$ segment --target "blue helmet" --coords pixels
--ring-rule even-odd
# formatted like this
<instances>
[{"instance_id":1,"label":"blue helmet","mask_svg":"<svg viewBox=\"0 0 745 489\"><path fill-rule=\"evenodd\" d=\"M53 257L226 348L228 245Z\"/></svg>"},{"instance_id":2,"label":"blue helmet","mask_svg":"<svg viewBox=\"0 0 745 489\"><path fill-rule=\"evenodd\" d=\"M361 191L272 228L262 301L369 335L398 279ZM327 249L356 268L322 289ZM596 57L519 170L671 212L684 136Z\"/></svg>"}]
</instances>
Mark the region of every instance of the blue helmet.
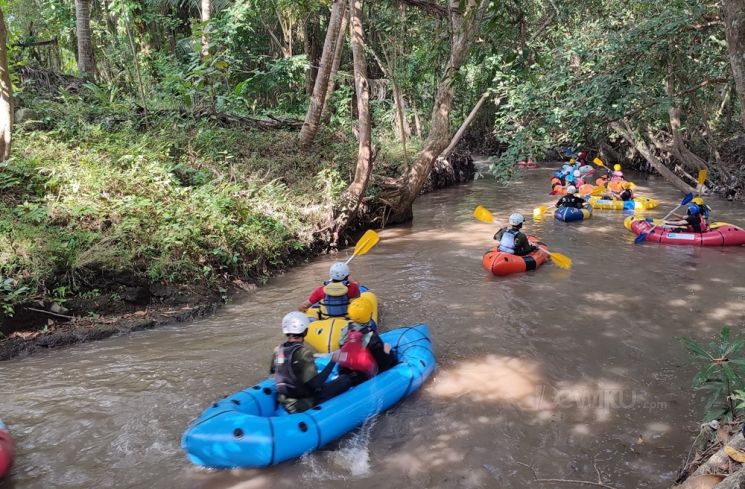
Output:
<instances>
[{"instance_id":1,"label":"blue helmet","mask_svg":"<svg viewBox=\"0 0 745 489\"><path fill-rule=\"evenodd\" d=\"M688 213L692 215L699 215L701 212L701 208L696 204L689 204L688 209Z\"/></svg>"}]
</instances>

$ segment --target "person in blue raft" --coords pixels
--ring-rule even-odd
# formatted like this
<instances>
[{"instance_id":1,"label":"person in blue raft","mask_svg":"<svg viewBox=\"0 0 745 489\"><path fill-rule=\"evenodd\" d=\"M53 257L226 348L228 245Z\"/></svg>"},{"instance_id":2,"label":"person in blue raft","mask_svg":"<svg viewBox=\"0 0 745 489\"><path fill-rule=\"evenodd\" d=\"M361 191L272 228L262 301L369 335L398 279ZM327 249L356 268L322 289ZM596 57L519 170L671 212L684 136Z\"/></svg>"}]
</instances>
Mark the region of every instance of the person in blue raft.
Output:
<instances>
[{"instance_id":1,"label":"person in blue raft","mask_svg":"<svg viewBox=\"0 0 745 489\"><path fill-rule=\"evenodd\" d=\"M508 220L511 228L502 228L494 235L494 239L499 241L498 251L509 253L519 256L524 256L538 249L530 243L526 234L521 231L522 226L524 222L524 218L522 214L516 213L512 213Z\"/></svg>"},{"instance_id":2,"label":"person in blue raft","mask_svg":"<svg viewBox=\"0 0 745 489\"><path fill-rule=\"evenodd\" d=\"M340 343L341 347L336 358L340 366L339 372L352 374L352 381L358 383L368 379L379 373L389 369L396 364L396 356L391 350L391 345L383 343L377 332L377 327L372 317L373 307L366 298L359 298L351 303L348 310L348 316L350 321L341 332Z\"/></svg>"},{"instance_id":3,"label":"person in blue raft","mask_svg":"<svg viewBox=\"0 0 745 489\"><path fill-rule=\"evenodd\" d=\"M587 204L585 200L581 197L576 194L577 190L575 186L571 185L567 188L567 193L558 200L556 204L556 208L568 207L572 208L581 209Z\"/></svg>"},{"instance_id":4,"label":"person in blue raft","mask_svg":"<svg viewBox=\"0 0 745 489\"><path fill-rule=\"evenodd\" d=\"M342 393L349 389L355 382L352 374L345 373L330 382L326 382L336 364L338 352L333 353L331 360L319 374L317 370L314 356L316 352L303 342L312 319L300 311L294 311L285 315L282 321L282 331L286 336L286 341L275 348L271 362L270 373L274 374L278 395L277 400L290 413L303 412L322 402Z\"/></svg>"}]
</instances>

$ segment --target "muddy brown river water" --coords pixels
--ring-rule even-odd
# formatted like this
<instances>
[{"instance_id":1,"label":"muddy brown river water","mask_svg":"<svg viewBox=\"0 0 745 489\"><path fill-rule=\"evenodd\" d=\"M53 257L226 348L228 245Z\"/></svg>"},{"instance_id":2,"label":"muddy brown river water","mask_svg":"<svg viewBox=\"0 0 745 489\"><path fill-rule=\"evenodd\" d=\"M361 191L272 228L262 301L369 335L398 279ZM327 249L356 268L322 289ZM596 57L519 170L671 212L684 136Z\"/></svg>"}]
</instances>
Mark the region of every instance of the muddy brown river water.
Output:
<instances>
[{"instance_id":1,"label":"muddy brown river water","mask_svg":"<svg viewBox=\"0 0 745 489\"><path fill-rule=\"evenodd\" d=\"M472 209L480 203L505 219L514 208L530 216L532 207L547 201L549 170L533 170L505 189L488 179L423 196L417 201L411 226L386 229L376 249L352 262L353 277L377 292L383 307L383 328L426 321L432 329L439 369L418 393L331 446L297 460L264 470L204 471L188 465L178 439L190 421L212 401L266 377L271 349L281 340L279 321L324 277L334 257L323 257L274 279L268 285L204 320L43 353L0 363L0 415L10 426L18 442L17 464L2 489L83 488L191 488L195 489L326 488L499 488L556 487L532 482L532 468L541 477L597 481L596 467L605 482L617 488L667 487L685 456L702 413L702 404L689 387L695 369L677 338L683 335L709 339L724 324L741 325L745 312L745 248L711 249L633 244L634 235L622 228L623 213L598 210L590 221L566 224L549 218L539 222L527 221L526 229L575 261L568 272L550 264L535 272L503 278L492 277L482 269L480 259L497 228L472 219ZM663 199L662 207L649 215L661 216L682 197L659 179L639 179L640 191ZM712 199L716 220L745 224L744 206Z\"/></svg>"}]
</instances>

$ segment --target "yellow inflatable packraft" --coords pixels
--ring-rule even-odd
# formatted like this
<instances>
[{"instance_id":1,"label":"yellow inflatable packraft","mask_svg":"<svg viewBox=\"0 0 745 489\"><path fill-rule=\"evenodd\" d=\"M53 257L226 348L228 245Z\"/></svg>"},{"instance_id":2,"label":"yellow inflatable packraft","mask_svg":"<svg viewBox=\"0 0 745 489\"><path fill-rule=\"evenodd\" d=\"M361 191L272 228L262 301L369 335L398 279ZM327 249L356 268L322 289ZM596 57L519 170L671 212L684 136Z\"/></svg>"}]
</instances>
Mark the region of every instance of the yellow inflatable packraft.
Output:
<instances>
[{"instance_id":1,"label":"yellow inflatable packraft","mask_svg":"<svg viewBox=\"0 0 745 489\"><path fill-rule=\"evenodd\" d=\"M631 201L614 200L604 199L599 196L591 196L588 201L595 209L618 210L650 210L655 208L660 204L656 200L649 198L641 197L637 197Z\"/></svg>"},{"instance_id":2,"label":"yellow inflatable packraft","mask_svg":"<svg viewBox=\"0 0 745 489\"><path fill-rule=\"evenodd\" d=\"M319 319L319 313L318 308L310 308L305 313L313 319L304 342L308 344L320 353L328 353L339 349L339 341L342 329L347 325L348 321L345 317L335 317L323 319ZM373 306L373 319L379 326L378 305L377 298L371 291L362 292L361 296L367 299Z\"/></svg>"}]
</instances>

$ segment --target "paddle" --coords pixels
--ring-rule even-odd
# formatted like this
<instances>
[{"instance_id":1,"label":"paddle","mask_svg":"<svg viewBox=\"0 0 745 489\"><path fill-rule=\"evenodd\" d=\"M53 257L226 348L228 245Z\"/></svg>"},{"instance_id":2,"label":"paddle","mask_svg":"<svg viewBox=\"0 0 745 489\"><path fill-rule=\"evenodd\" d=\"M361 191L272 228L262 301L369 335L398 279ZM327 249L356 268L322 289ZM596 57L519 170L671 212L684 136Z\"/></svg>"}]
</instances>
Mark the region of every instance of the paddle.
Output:
<instances>
[{"instance_id":1,"label":"paddle","mask_svg":"<svg viewBox=\"0 0 745 489\"><path fill-rule=\"evenodd\" d=\"M363 235L358 241L355 246L353 254L345 263L349 263L354 257L365 254L377 244L380 239L379 235L373 230L367 230Z\"/></svg>"},{"instance_id":2,"label":"paddle","mask_svg":"<svg viewBox=\"0 0 745 489\"><path fill-rule=\"evenodd\" d=\"M608 190L604 187L600 186L596 186L590 193L591 196L601 196Z\"/></svg>"},{"instance_id":3,"label":"paddle","mask_svg":"<svg viewBox=\"0 0 745 489\"><path fill-rule=\"evenodd\" d=\"M688 192L682 200L680 204L667 214L662 220L663 222L671 215L677 210L681 207L689 203L693 198L693 194ZM637 244L641 243L646 240L648 236L658 225L654 225L648 232L643 232L635 239L634 243Z\"/></svg>"},{"instance_id":4,"label":"paddle","mask_svg":"<svg viewBox=\"0 0 745 489\"><path fill-rule=\"evenodd\" d=\"M592 162L597 165L603 167L607 169L602 160L598 157L597 157L593 159Z\"/></svg>"},{"instance_id":5,"label":"paddle","mask_svg":"<svg viewBox=\"0 0 745 489\"><path fill-rule=\"evenodd\" d=\"M548 253L551 259L559 268L568 269L572 266L572 260L567 256L559 253L551 252L546 248L538 246L538 248L547 253ZM493 223L496 221L493 216L492 213L482 206L477 206L475 209L473 214L475 218L483 222L489 223Z\"/></svg>"},{"instance_id":6,"label":"paddle","mask_svg":"<svg viewBox=\"0 0 745 489\"><path fill-rule=\"evenodd\" d=\"M533 218L536 219L540 219L544 213L545 213L550 209L554 208L556 204L553 204L549 206L540 206L533 209Z\"/></svg>"},{"instance_id":7,"label":"paddle","mask_svg":"<svg viewBox=\"0 0 745 489\"><path fill-rule=\"evenodd\" d=\"M700 195L703 188L703 186L708 174L708 170L707 169L703 169L698 172L697 181L698 184L697 189L697 194Z\"/></svg>"}]
</instances>

